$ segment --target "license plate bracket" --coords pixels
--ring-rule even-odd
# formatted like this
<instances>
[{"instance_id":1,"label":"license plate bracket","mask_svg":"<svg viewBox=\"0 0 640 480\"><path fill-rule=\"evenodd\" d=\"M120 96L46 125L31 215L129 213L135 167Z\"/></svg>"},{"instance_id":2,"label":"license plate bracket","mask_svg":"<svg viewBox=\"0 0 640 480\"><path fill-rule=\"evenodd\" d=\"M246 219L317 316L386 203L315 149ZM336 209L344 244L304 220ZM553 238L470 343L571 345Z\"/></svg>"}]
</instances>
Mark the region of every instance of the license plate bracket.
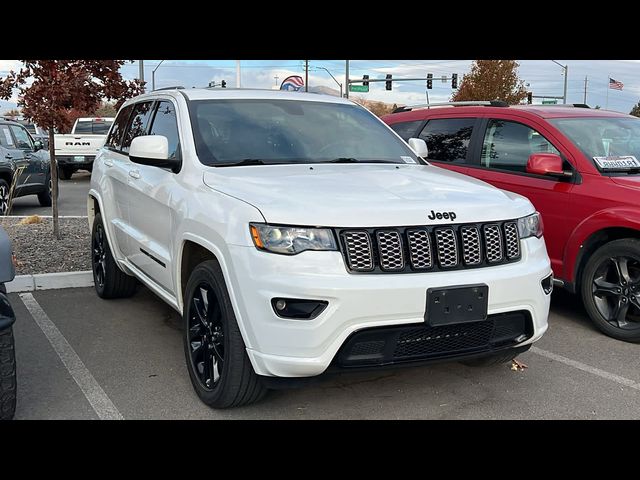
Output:
<instances>
[{"instance_id":1,"label":"license plate bracket","mask_svg":"<svg viewBox=\"0 0 640 480\"><path fill-rule=\"evenodd\" d=\"M488 285L484 284L472 284L474 285L452 286L427 289L425 314L424 318L426 323L431 326L437 326L486 320L488 308Z\"/></svg>"}]
</instances>

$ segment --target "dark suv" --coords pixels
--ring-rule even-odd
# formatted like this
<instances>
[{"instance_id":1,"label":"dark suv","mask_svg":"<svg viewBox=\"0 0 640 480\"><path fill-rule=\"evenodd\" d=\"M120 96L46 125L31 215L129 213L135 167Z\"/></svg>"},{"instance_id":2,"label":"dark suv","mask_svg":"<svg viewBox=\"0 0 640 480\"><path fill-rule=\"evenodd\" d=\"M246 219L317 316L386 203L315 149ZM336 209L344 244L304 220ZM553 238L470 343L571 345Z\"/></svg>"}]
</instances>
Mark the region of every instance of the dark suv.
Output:
<instances>
[{"instance_id":1,"label":"dark suv","mask_svg":"<svg viewBox=\"0 0 640 480\"><path fill-rule=\"evenodd\" d=\"M502 102L466 102L436 106L403 107L382 119L405 140L415 137L422 139L428 144L428 160L439 166L478 178L495 186L528 197L542 216L547 249L558 285L580 294L587 311L596 326L606 334L617 339L640 342L640 119L626 114L591 108L585 105L559 106L524 105L510 106Z\"/></svg>"},{"instance_id":2,"label":"dark suv","mask_svg":"<svg viewBox=\"0 0 640 480\"><path fill-rule=\"evenodd\" d=\"M16 122L4 120L0 120L0 216L8 214L12 184L15 183L14 187L13 198L33 194L37 195L41 206L51 206L51 182L50 161L48 152L44 150L41 142L35 141L24 126Z\"/></svg>"},{"instance_id":3,"label":"dark suv","mask_svg":"<svg viewBox=\"0 0 640 480\"><path fill-rule=\"evenodd\" d=\"M0 226L0 420L12 419L16 405L16 367L12 326L15 321L15 316L6 294L6 289L4 283L13 280L15 272L12 259L11 244L5 231Z\"/></svg>"}]
</instances>

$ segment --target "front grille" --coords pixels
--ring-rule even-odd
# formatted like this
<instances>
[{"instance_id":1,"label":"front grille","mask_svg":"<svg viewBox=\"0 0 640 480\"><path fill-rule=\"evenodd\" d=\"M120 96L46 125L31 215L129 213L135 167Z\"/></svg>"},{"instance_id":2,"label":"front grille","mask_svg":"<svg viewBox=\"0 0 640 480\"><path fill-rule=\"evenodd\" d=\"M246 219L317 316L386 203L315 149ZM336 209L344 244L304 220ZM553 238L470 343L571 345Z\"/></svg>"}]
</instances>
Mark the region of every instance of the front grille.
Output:
<instances>
[{"instance_id":1,"label":"front grille","mask_svg":"<svg viewBox=\"0 0 640 480\"><path fill-rule=\"evenodd\" d=\"M379 365L465 356L517 346L533 335L533 324L530 314L524 310L487 316L486 320L475 322L438 326L434 327L425 323L393 327L378 327L361 330L351 335L338 352L333 362L344 367L353 367L371 365Z\"/></svg>"},{"instance_id":2,"label":"front grille","mask_svg":"<svg viewBox=\"0 0 640 480\"><path fill-rule=\"evenodd\" d=\"M337 229L337 234L341 240L340 245L348 270L353 273L406 273L483 267L504 263L515 262L521 258L520 238L515 220L482 224L469 224L442 226L397 227L362 229Z\"/></svg>"}]
</instances>

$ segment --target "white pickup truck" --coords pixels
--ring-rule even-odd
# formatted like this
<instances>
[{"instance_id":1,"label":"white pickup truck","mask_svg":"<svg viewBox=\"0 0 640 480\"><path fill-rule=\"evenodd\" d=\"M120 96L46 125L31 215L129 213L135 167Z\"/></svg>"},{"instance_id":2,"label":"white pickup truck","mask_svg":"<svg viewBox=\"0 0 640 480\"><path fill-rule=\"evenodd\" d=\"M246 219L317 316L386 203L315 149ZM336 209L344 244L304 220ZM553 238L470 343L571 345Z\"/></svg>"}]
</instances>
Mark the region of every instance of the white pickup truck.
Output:
<instances>
[{"instance_id":1,"label":"white pickup truck","mask_svg":"<svg viewBox=\"0 0 640 480\"><path fill-rule=\"evenodd\" d=\"M114 119L110 117L77 118L70 134L58 134L54 135L54 145L56 158L59 168L60 179L69 180L75 171L81 169L92 171L93 163L97 150L103 146L108 132Z\"/></svg>"}]
</instances>

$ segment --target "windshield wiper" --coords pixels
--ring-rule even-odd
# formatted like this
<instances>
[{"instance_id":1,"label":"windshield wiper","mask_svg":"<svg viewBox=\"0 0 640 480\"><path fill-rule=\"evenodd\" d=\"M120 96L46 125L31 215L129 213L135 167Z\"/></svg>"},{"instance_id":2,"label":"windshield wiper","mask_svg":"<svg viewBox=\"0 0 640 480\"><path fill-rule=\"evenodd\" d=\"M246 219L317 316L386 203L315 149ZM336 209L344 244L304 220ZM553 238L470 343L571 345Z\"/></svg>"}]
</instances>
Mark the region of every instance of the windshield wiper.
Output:
<instances>
[{"instance_id":1,"label":"windshield wiper","mask_svg":"<svg viewBox=\"0 0 640 480\"><path fill-rule=\"evenodd\" d=\"M267 163L260 159L249 158L234 162L213 163L213 166L220 167L242 166L259 165L266 165Z\"/></svg>"},{"instance_id":2,"label":"windshield wiper","mask_svg":"<svg viewBox=\"0 0 640 480\"><path fill-rule=\"evenodd\" d=\"M324 161L318 163L400 163L386 160L361 160L351 157L340 157L335 159Z\"/></svg>"}]
</instances>

